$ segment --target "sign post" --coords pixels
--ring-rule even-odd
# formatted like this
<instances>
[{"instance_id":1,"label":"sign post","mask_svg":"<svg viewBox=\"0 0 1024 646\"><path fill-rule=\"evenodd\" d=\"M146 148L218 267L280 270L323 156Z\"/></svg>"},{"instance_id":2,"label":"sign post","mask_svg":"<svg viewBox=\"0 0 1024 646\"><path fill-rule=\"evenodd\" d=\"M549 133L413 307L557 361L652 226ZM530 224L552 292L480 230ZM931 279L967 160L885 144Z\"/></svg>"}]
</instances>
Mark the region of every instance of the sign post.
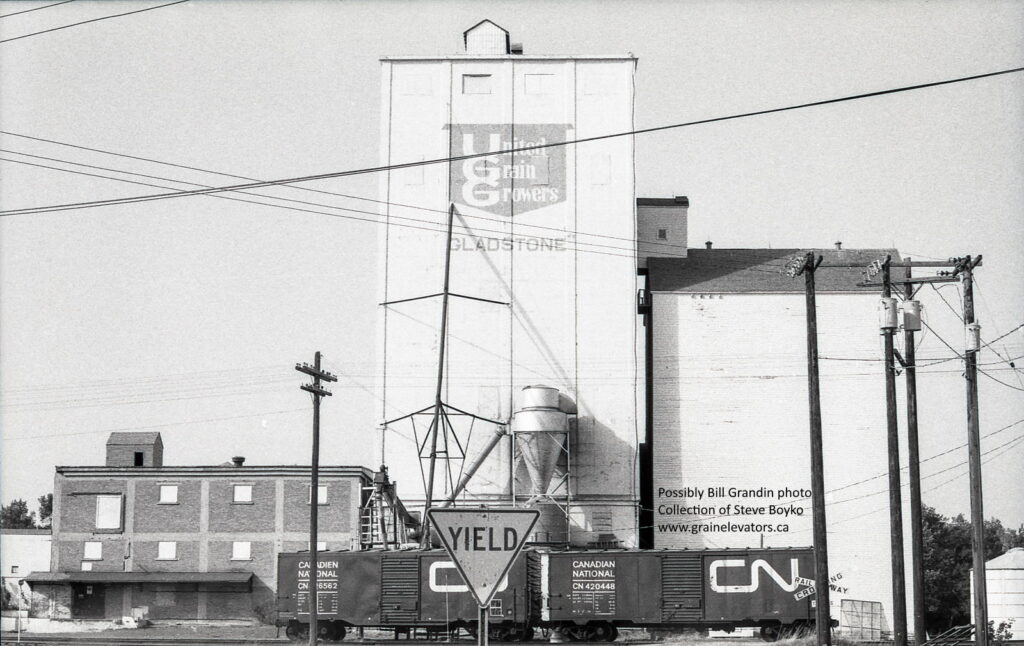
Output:
<instances>
[{"instance_id":1,"label":"sign post","mask_svg":"<svg viewBox=\"0 0 1024 646\"><path fill-rule=\"evenodd\" d=\"M539 511L534 509L434 508L427 511L429 521L479 606L478 641L479 646L488 646L489 608L498 587L523 547L539 517Z\"/></svg>"}]
</instances>

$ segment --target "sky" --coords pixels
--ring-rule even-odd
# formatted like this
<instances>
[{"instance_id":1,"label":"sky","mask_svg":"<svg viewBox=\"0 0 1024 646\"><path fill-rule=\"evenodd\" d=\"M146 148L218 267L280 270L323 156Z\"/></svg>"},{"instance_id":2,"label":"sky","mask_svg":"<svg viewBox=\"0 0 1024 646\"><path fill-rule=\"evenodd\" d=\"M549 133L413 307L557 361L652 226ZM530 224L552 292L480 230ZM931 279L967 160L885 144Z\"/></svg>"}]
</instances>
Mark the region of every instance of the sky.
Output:
<instances>
[{"instance_id":1,"label":"sky","mask_svg":"<svg viewBox=\"0 0 1024 646\"><path fill-rule=\"evenodd\" d=\"M635 114L640 129L998 71L1024 66L1024 4L1017 2L570 2L228 1L198 0L22 38L18 36L165 3L79 1L33 11L52 2L0 2L0 80L0 211L243 182L207 171L274 180L379 165L380 56L458 54L464 30L486 17L508 29L529 55L634 54L637 58ZM102 464L106 435L113 430L157 430L163 434L166 464L218 464L242 454L251 465L308 462L311 405L293 365L323 351L326 367L341 378L323 407L321 463L374 465L377 235L374 203L378 177L363 175L302 184L331 195L278 187L260 192L307 203L279 202L292 210L205 196L0 218L0 498L30 500L51 490L54 465ZM893 95L637 136L636 194L647 197L689 196L691 247L711 239L716 247L893 247L919 260L984 253L977 275L978 315L986 341L1008 334L980 356L987 372L979 384L986 513L1016 528L1024 517L1024 424L1003 428L1024 419L1024 363L1003 361L1024 354L1024 298L1024 74L1018 73ZM920 377L922 456L944 454L925 465L931 487L924 500L945 514L967 513L966 442L964 384L954 368ZM926 318L937 334L922 335L920 355L937 357L962 344L957 286L922 290ZM134 156L110 155L22 136Z\"/></svg>"}]
</instances>

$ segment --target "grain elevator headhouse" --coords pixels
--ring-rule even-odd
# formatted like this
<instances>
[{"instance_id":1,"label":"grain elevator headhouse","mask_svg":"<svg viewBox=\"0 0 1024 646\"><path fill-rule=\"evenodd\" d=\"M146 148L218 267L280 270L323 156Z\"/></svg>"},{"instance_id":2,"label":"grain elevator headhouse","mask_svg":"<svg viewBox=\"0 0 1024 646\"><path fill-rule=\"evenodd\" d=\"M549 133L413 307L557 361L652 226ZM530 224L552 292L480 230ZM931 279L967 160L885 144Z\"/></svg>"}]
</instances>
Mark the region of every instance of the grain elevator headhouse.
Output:
<instances>
[{"instance_id":1,"label":"grain elevator headhouse","mask_svg":"<svg viewBox=\"0 0 1024 646\"><path fill-rule=\"evenodd\" d=\"M437 457L432 489L435 505L455 496L455 503L532 505L542 510L536 541L635 545L638 491L634 466L637 446L635 327L635 226L632 139L623 136L576 144L577 140L630 131L633 126L633 84L636 59L631 56L573 56L525 54L501 26L484 19L462 34L463 54L382 58L382 163L405 166L382 175L381 287L379 329L380 455L400 484L405 501L423 500L430 476L427 457ZM565 418L565 426L545 433L545 468L533 462L540 437L526 434L534 422L512 420L524 411L538 408L538 392L551 399L550 411L521 418ZM444 353L442 388L448 431L428 442L442 344ZM445 338L440 337L447 247L450 283ZM454 205L451 243L447 243L448 206Z\"/></svg>"}]
</instances>

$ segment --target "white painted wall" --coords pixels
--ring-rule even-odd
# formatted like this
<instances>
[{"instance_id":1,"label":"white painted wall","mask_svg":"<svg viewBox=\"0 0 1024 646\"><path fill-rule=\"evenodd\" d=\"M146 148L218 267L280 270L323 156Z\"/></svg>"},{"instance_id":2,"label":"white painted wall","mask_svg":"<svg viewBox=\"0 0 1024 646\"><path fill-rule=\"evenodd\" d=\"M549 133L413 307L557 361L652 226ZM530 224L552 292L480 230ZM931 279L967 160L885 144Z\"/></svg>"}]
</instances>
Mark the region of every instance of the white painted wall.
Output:
<instances>
[{"instance_id":1,"label":"white painted wall","mask_svg":"<svg viewBox=\"0 0 1024 646\"><path fill-rule=\"evenodd\" d=\"M670 498L658 489L727 487L810 490L805 314L803 294L654 294L654 459L655 545L660 548L743 547L764 546L809 546L813 543L809 499L794 495L757 498ZM892 603L884 376L880 361L821 361L820 373L830 574L842 573L841 592L831 592L832 616L838 620L841 598L883 602L885 631L892 630ZM824 357L882 357L876 317L877 295L818 294L819 353ZM667 524L756 522L773 526L769 531L735 531L719 527L687 534L669 531ZM749 517L720 513L719 506L736 503L757 507L780 504L797 508L798 517L772 512ZM670 504L714 506L712 513L663 513ZM909 581L909 511L904 488L904 541ZM901 439L901 457L906 464L906 443Z\"/></svg>"},{"instance_id":2,"label":"white painted wall","mask_svg":"<svg viewBox=\"0 0 1024 646\"><path fill-rule=\"evenodd\" d=\"M511 303L507 306L453 298L450 304L445 402L464 410L495 419L509 419L514 393L525 385L546 384L568 393L579 405L571 488L576 504L572 514L581 542L593 535L592 506L614 508L614 520L598 519L628 544L635 544L637 487L634 466L637 436L635 381L639 377L635 353L635 227L632 141L625 137L582 145L535 150L511 160L505 155L391 172L381 186L382 214L387 222L381 241L381 302L441 292L443 277L445 212L451 199L459 210L452 252L451 292ZM473 58L465 56L447 59L389 59L382 61L383 111L382 163L391 164L508 148L626 131L632 128L633 58L536 58L516 56ZM432 405L438 353L440 298L381 307L379 339L382 375L378 388L383 421ZM422 440L430 419L420 416L414 429L409 420L387 426L379 452L399 482L402 497L413 506L423 498L423 480L414 440ZM491 500L509 496L513 447L505 439L469 486L469 498ZM494 426L454 416L452 420L471 460L490 435ZM528 199L511 200L506 191L530 191ZM435 492L447 486L438 477Z\"/></svg>"},{"instance_id":3,"label":"white painted wall","mask_svg":"<svg viewBox=\"0 0 1024 646\"><path fill-rule=\"evenodd\" d=\"M2 577L23 577L32 572L49 572L51 537L50 533L12 533L10 529L0 532L0 562L2 562Z\"/></svg>"}]
</instances>

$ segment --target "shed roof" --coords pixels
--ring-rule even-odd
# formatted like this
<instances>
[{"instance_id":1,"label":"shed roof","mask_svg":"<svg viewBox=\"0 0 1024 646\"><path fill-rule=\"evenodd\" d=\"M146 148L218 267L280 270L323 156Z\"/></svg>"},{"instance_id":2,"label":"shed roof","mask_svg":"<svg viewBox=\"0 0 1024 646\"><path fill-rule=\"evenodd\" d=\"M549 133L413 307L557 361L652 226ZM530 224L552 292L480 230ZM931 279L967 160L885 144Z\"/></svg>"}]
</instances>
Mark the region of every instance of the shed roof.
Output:
<instances>
[{"instance_id":1,"label":"shed roof","mask_svg":"<svg viewBox=\"0 0 1024 646\"><path fill-rule=\"evenodd\" d=\"M162 443L161 437L159 432L114 432L109 435L106 445L134 445Z\"/></svg>"},{"instance_id":2,"label":"shed roof","mask_svg":"<svg viewBox=\"0 0 1024 646\"><path fill-rule=\"evenodd\" d=\"M852 264L858 266L850 268L820 268L815 274L816 290L822 292L878 292L878 287L856 287L864 279L863 270L873 261L891 254L893 262L901 260L898 251L894 249L715 249L696 249L687 249L687 258L648 258L648 267L651 292L702 293L803 293L804 280L792 278L785 273L785 265L792 258L813 251L823 257L823 265L836 264Z\"/></svg>"},{"instance_id":3,"label":"shed roof","mask_svg":"<svg viewBox=\"0 0 1024 646\"><path fill-rule=\"evenodd\" d=\"M1024 570L1024 548L1017 547L1009 550L1000 556L986 562L986 570L999 569Z\"/></svg>"}]
</instances>

